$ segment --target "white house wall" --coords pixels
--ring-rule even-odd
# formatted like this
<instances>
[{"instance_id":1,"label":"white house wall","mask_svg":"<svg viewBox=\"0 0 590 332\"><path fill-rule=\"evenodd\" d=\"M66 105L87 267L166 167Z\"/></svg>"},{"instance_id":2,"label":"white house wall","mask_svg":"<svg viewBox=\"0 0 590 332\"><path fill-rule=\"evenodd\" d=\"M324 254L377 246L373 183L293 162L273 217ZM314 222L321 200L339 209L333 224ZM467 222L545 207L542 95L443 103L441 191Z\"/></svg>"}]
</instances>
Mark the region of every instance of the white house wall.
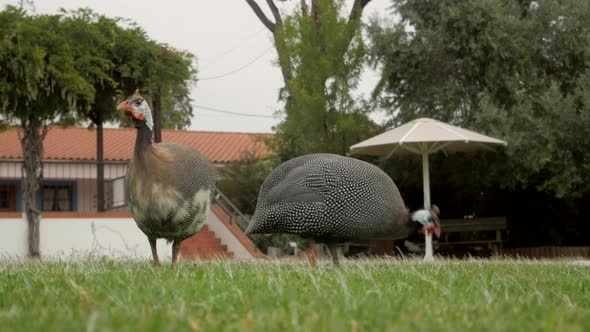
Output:
<instances>
[{"instance_id":1,"label":"white house wall","mask_svg":"<svg viewBox=\"0 0 590 332\"><path fill-rule=\"evenodd\" d=\"M96 197L96 181L83 180L81 181L77 181L76 185L77 187L77 211L89 212L97 210ZM105 191L105 197L106 195L106 189Z\"/></svg>"},{"instance_id":2,"label":"white house wall","mask_svg":"<svg viewBox=\"0 0 590 332\"><path fill-rule=\"evenodd\" d=\"M4 257L19 257L27 255L27 226L26 221L21 218L0 218L0 259Z\"/></svg>"},{"instance_id":3,"label":"white house wall","mask_svg":"<svg viewBox=\"0 0 590 332\"><path fill-rule=\"evenodd\" d=\"M84 212L92 212L97 210L96 166L92 164L51 163L44 163L43 181L76 181L76 191L77 211ZM127 169L127 165L110 165L106 164L104 173L106 181L104 187L106 209L113 211L126 210L126 206L124 209L112 209L113 206L120 206L126 204L124 194L124 179ZM2 162L0 165L0 180L20 180L22 171L21 162ZM25 204L21 195L21 207Z\"/></svg>"},{"instance_id":4,"label":"white house wall","mask_svg":"<svg viewBox=\"0 0 590 332\"><path fill-rule=\"evenodd\" d=\"M126 204L125 193L125 182L124 178L120 178L111 182L111 186L110 190L112 193L112 202L113 206L120 206Z\"/></svg>"},{"instance_id":5,"label":"white house wall","mask_svg":"<svg viewBox=\"0 0 590 332\"><path fill-rule=\"evenodd\" d=\"M41 254L44 259L77 259L91 257L129 258L143 260L151 259L151 252L147 238L139 229L132 218L47 218L40 221L40 246ZM0 258L21 258L27 256L27 225L24 218L0 218ZM246 249L211 211L207 223L216 234L234 255L237 259L248 259L252 257ZM157 243L159 257L169 261L171 257L171 245L161 238Z\"/></svg>"},{"instance_id":6,"label":"white house wall","mask_svg":"<svg viewBox=\"0 0 590 332\"><path fill-rule=\"evenodd\" d=\"M137 259L151 259L151 252L147 237L139 230L132 218L49 218L40 220L40 249L43 259L75 259L91 257L128 258ZM0 257L7 258L20 258L27 255L27 227L25 219L0 219ZM158 240L157 245L160 258L171 259L171 244L167 244L165 240Z\"/></svg>"},{"instance_id":7,"label":"white house wall","mask_svg":"<svg viewBox=\"0 0 590 332\"><path fill-rule=\"evenodd\" d=\"M60 179L96 179L96 174L97 172L95 164L81 164L59 163L44 163L44 178L49 179L57 178ZM116 165L104 164L104 179L113 179L125 176L127 168L127 165Z\"/></svg>"},{"instance_id":8,"label":"white house wall","mask_svg":"<svg viewBox=\"0 0 590 332\"><path fill-rule=\"evenodd\" d=\"M0 179L21 179L21 173L22 167L20 161L19 163L15 162L3 162L1 163L0 164Z\"/></svg>"},{"instance_id":9,"label":"white house wall","mask_svg":"<svg viewBox=\"0 0 590 332\"><path fill-rule=\"evenodd\" d=\"M214 232L216 236L220 239L222 244L227 246L228 250L233 253L235 258L240 259L251 259L253 258L252 254L248 251L236 237L223 223L215 214L210 211L209 216L206 222L210 230Z\"/></svg>"},{"instance_id":10,"label":"white house wall","mask_svg":"<svg viewBox=\"0 0 590 332\"><path fill-rule=\"evenodd\" d=\"M66 163L44 162L43 167L43 175L44 179L96 179L96 164L86 164ZM0 178L5 179L21 179L22 169L20 162L2 162L0 165ZM113 179L126 176L127 164L104 164L104 175L105 179Z\"/></svg>"}]
</instances>

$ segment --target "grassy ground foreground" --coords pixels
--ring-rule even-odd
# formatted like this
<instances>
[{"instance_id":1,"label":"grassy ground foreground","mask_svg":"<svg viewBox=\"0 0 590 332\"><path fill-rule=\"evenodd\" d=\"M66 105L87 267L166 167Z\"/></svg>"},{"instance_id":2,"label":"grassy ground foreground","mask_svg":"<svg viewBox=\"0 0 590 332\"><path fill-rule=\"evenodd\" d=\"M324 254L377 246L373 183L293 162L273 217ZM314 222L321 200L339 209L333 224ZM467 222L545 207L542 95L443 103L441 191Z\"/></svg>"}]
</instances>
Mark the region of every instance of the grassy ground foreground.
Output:
<instances>
[{"instance_id":1,"label":"grassy ground foreground","mask_svg":"<svg viewBox=\"0 0 590 332\"><path fill-rule=\"evenodd\" d=\"M97 331L112 330L139 331L412 331L436 330L441 331L483 330L506 331L590 331L590 267L564 262L494 261L475 260L469 261L446 260L434 262L383 260L346 261L341 268L332 268L326 261L315 267L300 262L270 261L244 262L185 262L174 272L167 267L153 268L146 262L99 260L79 263L54 263L0 262L0 331Z\"/></svg>"}]
</instances>

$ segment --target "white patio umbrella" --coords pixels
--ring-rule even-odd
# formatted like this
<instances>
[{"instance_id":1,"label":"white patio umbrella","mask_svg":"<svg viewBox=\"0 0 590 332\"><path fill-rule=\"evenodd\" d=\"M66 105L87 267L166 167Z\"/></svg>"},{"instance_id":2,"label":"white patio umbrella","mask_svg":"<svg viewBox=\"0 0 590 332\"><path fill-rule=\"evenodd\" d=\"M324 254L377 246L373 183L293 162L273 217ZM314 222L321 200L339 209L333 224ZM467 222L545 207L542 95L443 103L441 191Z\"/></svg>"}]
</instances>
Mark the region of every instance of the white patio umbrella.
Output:
<instances>
[{"instance_id":1,"label":"white patio umbrella","mask_svg":"<svg viewBox=\"0 0 590 332\"><path fill-rule=\"evenodd\" d=\"M431 205L430 196L429 165L429 154L441 151L449 153L458 152L469 152L484 149L493 150L497 145L506 146L507 142L428 118L420 118L351 146L351 155L369 155L389 157L393 154L410 153L422 155L424 209L430 209ZM427 235L426 246L428 259L432 257L432 245L431 238Z\"/></svg>"}]
</instances>

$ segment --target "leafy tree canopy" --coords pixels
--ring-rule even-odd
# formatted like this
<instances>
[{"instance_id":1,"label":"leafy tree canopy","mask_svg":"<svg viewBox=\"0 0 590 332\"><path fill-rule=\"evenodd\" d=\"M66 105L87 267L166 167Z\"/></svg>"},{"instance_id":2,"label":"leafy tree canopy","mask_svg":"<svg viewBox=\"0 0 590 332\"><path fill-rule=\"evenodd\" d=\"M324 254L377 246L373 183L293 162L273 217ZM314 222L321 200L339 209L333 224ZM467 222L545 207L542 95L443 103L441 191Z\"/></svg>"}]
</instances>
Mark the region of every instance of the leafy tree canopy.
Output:
<instances>
[{"instance_id":1,"label":"leafy tree canopy","mask_svg":"<svg viewBox=\"0 0 590 332\"><path fill-rule=\"evenodd\" d=\"M376 131L377 126L367 117L363 106L356 102L351 92L356 86L364 62L365 50L360 31L360 17L363 9L371 0L355 0L349 13L345 13L344 0L322 0L302 1L292 10L282 16L273 1L267 1L275 20L274 24L264 15L254 0L247 1L261 20L273 34L279 62L285 83L281 96L285 101L285 120L275 128L277 136L276 145L282 161L307 153L326 152L345 154L349 146L367 137Z\"/></svg>"},{"instance_id":2,"label":"leafy tree canopy","mask_svg":"<svg viewBox=\"0 0 590 332\"><path fill-rule=\"evenodd\" d=\"M76 107L78 103L94 98L94 92L92 87L81 73L76 70L76 59L72 51L72 47L65 36L55 31L61 31L61 19L59 15L28 16L20 9L8 6L4 11L0 12L0 35L2 39L0 46L0 103L3 114L9 118L18 119L25 119L34 117L43 120L52 120L60 115L64 115L69 109Z\"/></svg>"},{"instance_id":3,"label":"leafy tree canopy","mask_svg":"<svg viewBox=\"0 0 590 332\"><path fill-rule=\"evenodd\" d=\"M167 45L158 43L150 39L142 29L132 22L109 18L95 13L89 9L80 9L75 11L63 12L64 32L76 47L75 49L80 71L84 72L88 81L93 85L97 95L90 108L90 113L86 115L95 123L99 120L114 121L118 119L115 110L116 101L126 97L136 89L140 89L143 95L151 99L157 96L162 100L163 128L184 128L189 125L193 114L189 96L190 85L194 81L196 73L192 54L177 50Z\"/></svg>"},{"instance_id":4,"label":"leafy tree canopy","mask_svg":"<svg viewBox=\"0 0 590 332\"><path fill-rule=\"evenodd\" d=\"M150 92L157 88L157 94L165 103L168 114L179 109L182 114L167 117L169 126L182 127L188 125L192 110L188 101L188 85L195 73L191 55L151 41L140 28L132 24L124 28L118 19L110 19L86 9L52 15L28 15L24 10L8 5L0 14L0 114L7 123L13 124L18 123L22 128L21 144L24 162L23 192L25 211L29 224L29 250L31 256L39 256L39 224L35 201L35 195L42 172L43 141L50 123L76 123L88 117L101 129L104 121L115 120L115 99L123 94L127 95L134 89L139 87ZM97 175L100 196L101 177L98 166ZM102 150L97 148L97 160L101 160ZM99 131L97 145L101 146Z\"/></svg>"},{"instance_id":5,"label":"leafy tree canopy","mask_svg":"<svg viewBox=\"0 0 590 332\"><path fill-rule=\"evenodd\" d=\"M401 19L393 24L374 19L368 30L371 41L371 60L382 69L382 78L375 93L381 106L391 110L391 123L396 125L418 117L431 117L471 128L504 139L509 143L504 156L498 155L491 174L489 167L483 173L488 181L494 181L507 188L534 188L558 197L579 197L589 193L588 145L589 123L588 85L590 62L590 5L587 1L513 0L453 1L393 0L393 7Z\"/></svg>"}]
</instances>

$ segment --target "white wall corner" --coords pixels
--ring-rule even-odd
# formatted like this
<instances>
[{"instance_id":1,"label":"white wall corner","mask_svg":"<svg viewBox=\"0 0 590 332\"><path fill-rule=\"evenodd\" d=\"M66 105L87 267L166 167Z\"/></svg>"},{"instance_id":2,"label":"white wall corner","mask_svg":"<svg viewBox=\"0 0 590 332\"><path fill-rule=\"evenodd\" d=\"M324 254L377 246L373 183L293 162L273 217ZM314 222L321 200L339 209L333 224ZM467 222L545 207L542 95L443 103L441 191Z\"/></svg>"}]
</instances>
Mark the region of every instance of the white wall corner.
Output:
<instances>
[{"instance_id":1,"label":"white wall corner","mask_svg":"<svg viewBox=\"0 0 590 332\"><path fill-rule=\"evenodd\" d=\"M210 210L206 223L209 229L214 232L216 236L220 239L222 244L226 246L229 251L233 253L236 259L253 259L254 257L240 241L236 237L215 214Z\"/></svg>"}]
</instances>

